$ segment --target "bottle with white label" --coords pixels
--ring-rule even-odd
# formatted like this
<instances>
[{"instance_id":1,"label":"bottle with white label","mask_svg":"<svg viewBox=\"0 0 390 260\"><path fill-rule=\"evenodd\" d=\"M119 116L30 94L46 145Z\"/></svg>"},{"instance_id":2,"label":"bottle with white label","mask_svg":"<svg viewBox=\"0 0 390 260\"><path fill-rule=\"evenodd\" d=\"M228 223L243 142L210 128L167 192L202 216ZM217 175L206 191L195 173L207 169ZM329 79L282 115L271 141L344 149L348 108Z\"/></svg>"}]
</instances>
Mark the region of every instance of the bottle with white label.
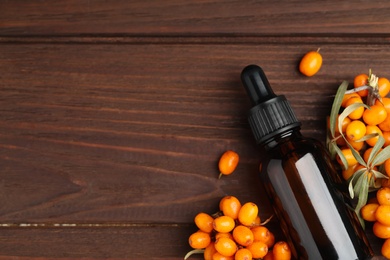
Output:
<instances>
[{"instance_id":1,"label":"bottle with white label","mask_svg":"<svg viewBox=\"0 0 390 260\"><path fill-rule=\"evenodd\" d=\"M255 65L249 65L242 71L241 79L254 107L249 111L249 122L257 143L262 147L265 157L260 166L260 176L291 249L293 259L328 260L341 260L370 259L374 256L363 229L347 197L347 188L337 173L324 146L318 141L303 137L300 131L300 124L285 97L274 94L262 69Z\"/></svg>"}]
</instances>

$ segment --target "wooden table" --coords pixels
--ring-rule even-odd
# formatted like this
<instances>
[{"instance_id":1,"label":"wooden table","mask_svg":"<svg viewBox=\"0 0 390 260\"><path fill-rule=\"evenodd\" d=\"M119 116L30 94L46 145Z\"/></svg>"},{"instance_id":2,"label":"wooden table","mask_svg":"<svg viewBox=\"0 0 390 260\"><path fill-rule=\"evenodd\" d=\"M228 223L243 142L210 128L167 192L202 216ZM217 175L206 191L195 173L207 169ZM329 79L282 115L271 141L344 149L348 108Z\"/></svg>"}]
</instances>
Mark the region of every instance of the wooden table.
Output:
<instances>
[{"instance_id":1,"label":"wooden table","mask_svg":"<svg viewBox=\"0 0 390 260\"><path fill-rule=\"evenodd\" d=\"M257 64L263 67L275 92L286 95L302 124L302 132L308 136L325 141L325 118L329 113L333 95L343 79L352 82L354 76L372 69L376 74L390 77L390 1L277 1L101 1L78 0L60 1L14 1L0 0L0 259L73 259L77 258L148 259L181 259L190 248L186 240L195 229L192 218L200 211L212 213L217 209L220 198L227 194L237 196L242 202L253 201L260 205L260 214L263 219L272 214L272 209L257 179L258 167L261 157L250 131L246 116L250 103L240 81L241 70L248 64ZM310 78L302 76L296 68L303 53L321 48L323 66L318 74ZM218 179L217 160L226 149L234 149L242 157L234 175ZM282 238L277 221L273 220L268 226L278 238ZM374 237L368 228L367 232L377 253L382 242Z\"/></svg>"}]
</instances>

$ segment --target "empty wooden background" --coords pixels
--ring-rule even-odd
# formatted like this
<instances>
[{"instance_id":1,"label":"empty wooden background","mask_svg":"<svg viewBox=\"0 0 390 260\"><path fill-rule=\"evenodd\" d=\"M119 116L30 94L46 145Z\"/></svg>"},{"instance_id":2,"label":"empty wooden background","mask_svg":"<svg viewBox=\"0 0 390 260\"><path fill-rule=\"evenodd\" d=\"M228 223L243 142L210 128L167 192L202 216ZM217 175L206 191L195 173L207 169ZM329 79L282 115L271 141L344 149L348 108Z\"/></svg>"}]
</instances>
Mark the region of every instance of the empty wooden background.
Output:
<instances>
[{"instance_id":1,"label":"empty wooden background","mask_svg":"<svg viewBox=\"0 0 390 260\"><path fill-rule=\"evenodd\" d=\"M105 1L101 0L37 1L14 1L0 0L0 259L73 259L77 258L146 259L181 259L190 248L186 239L194 230L193 217L200 211L212 213L217 209L219 199L226 194L237 196L242 202L253 201L260 205L260 214L264 219L273 212L257 178L257 170L261 156L253 140L246 118L250 104L239 78L241 70L248 64L257 64L263 67L276 94L285 94L303 125L302 130L305 135L325 141L325 118L329 113L333 95L342 80L352 81L356 74L368 72L369 67L378 75L390 77L390 1L238 1L199 0L195 1ZM296 68L303 53L320 48L324 59L322 70L312 78L303 77ZM218 180L217 160L226 149L233 149L241 155L241 162L233 175ZM374 247L378 253L381 241L374 238L368 227L367 232ZM278 238L282 237L276 220L268 225Z\"/></svg>"}]
</instances>

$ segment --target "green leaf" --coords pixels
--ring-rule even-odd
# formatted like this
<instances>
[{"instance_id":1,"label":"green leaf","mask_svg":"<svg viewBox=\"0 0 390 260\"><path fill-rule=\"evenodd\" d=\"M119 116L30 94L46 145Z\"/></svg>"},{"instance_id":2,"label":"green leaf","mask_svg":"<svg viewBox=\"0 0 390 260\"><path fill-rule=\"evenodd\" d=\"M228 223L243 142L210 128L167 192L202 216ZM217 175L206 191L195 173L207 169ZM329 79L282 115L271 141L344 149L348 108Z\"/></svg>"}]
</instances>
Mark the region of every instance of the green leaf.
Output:
<instances>
[{"instance_id":1,"label":"green leaf","mask_svg":"<svg viewBox=\"0 0 390 260\"><path fill-rule=\"evenodd\" d=\"M363 206L367 203L369 186L369 181L368 176L364 174L359 178L362 179L357 205L355 209L356 214L357 214L362 225L364 228L364 221L361 217L360 211Z\"/></svg>"},{"instance_id":2,"label":"green leaf","mask_svg":"<svg viewBox=\"0 0 390 260\"><path fill-rule=\"evenodd\" d=\"M348 169L348 164L347 160L342 152L342 150L336 145L338 144L334 145L334 148L338 156L340 157L342 164L343 169Z\"/></svg>"},{"instance_id":3,"label":"green leaf","mask_svg":"<svg viewBox=\"0 0 390 260\"><path fill-rule=\"evenodd\" d=\"M390 146L385 147L385 148L380 151L378 150L383 146L384 142L384 138L381 136L379 136L379 138L373 149L373 152L376 145L378 145L378 146L382 144L378 149L377 155L374 158L371 165L374 166L379 165L383 163L388 159L390 158ZM371 153L373 153L372 151Z\"/></svg>"},{"instance_id":4,"label":"green leaf","mask_svg":"<svg viewBox=\"0 0 390 260\"><path fill-rule=\"evenodd\" d=\"M334 142L336 141L333 141L327 140L328 145L328 149L331 157L333 161L335 158L337 153L336 150L338 147L336 143ZM328 140L329 138L329 134L327 138Z\"/></svg>"},{"instance_id":5,"label":"green leaf","mask_svg":"<svg viewBox=\"0 0 390 260\"><path fill-rule=\"evenodd\" d=\"M342 101L346 90L348 86L348 82L347 81L343 81L339 87L336 93L332 106L330 116L330 127L331 135L334 139L335 137L335 128L337 120L338 113L339 113Z\"/></svg>"},{"instance_id":6,"label":"green leaf","mask_svg":"<svg viewBox=\"0 0 390 260\"><path fill-rule=\"evenodd\" d=\"M362 142L375 137L379 135L378 133L374 133L366 135L359 139L354 142Z\"/></svg>"},{"instance_id":7,"label":"green leaf","mask_svg":"<svg viewBox=\"0 0 390 260\"><path fill-rule=\"evenodd\" d=\"M354 183L355 179L359 179L363 173L367 170L366 168L362 168L362 169L357 170L352 176L350 179L348 188L350 196L353 199L355 196L354 187Z\"/></svg>"}]
</instances>

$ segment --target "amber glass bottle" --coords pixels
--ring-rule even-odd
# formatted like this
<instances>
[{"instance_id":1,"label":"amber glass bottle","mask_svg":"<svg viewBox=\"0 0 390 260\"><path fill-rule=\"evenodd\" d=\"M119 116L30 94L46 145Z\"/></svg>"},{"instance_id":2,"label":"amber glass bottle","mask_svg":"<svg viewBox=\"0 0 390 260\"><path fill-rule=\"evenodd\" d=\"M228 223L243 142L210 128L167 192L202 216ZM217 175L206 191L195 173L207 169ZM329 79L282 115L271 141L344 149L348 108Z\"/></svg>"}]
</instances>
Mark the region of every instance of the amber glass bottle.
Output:
<instances>
[{"instance_id":1,"label":"amber glass bottle","mask_svg":"<svg viewBox=\"0 0 390 260\"><path fill-rule=\"evenodd\" d=\"M254 106L249 113L249 122L256 140L263 151L264 156L260 168L260 176L288 241L292 249L292 254L294 259L327 260L342 260L371 259L373 254L366 237L347 196L347 188L337 173L324 146L318 141L303 137L300 131L300 124L284 96L275 96L262 69L255 65L249 65L243 71L240 77Z\"/></svg>"}]
</instances>

